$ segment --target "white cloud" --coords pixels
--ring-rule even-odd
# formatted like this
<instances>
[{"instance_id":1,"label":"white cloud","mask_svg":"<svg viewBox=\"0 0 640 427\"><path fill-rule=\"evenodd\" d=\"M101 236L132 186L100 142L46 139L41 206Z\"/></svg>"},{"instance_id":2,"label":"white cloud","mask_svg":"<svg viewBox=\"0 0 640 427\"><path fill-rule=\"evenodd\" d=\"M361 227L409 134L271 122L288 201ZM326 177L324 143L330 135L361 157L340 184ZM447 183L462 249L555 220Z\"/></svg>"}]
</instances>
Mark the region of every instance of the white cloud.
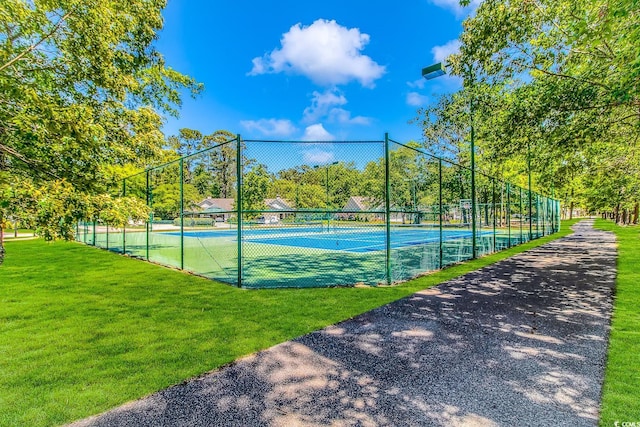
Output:
<instances>
[{"instance_id":1,"label":"white cloud","mask_svg":"<svg viewBox=\"0 0 640 427\"><path fill-rule=\"evenodd\" d=\"M458 18L464 17L466 15L476 10L482 1L483 0L471 0L469 6L463 8L460 4L460 0L430 0L428 1L438 7L452 11Z\"/></svg>"},{"instance_id":2,"label":"white cloud","mask_svg":"<svg viewBox=\"0 0 640 427\"><path fill-rule=\"evenodd\" d=\"M308 123L316 122L321 118L327 116L332 107L344 105L348 102L345 96L336 88L329 89L322 93L315 91L313 92L313 96L310 107L305 108L303 115L303 120Z\"/></svg>"},{"instance_id":3,"label":"white cloud","mask_svg":"<svg viewBox=\"0 0 640 427\"><path fill-rule=\"evenodd\" d=\"M407 82L407 84L410 88L414 88L423 89L425 86L426 80L423 78L421 78L411 82Z\"/></svg>"},{"instance_id":4,"label":"white cloud","mask_svg":"<svg viewBox=\"0 0 640 427\"><path fill-rule=\"evenodd\" d=\"M316 164L323 164L331 162L336 158L333 152L327 151L317 148L313 148L308 150L303 151L303 158L305 163Z\"/></svg>"},{"instance_id":5,"label":"white cloud","mask_svg":"<svg viewBox=\"0 0 640 427\"><path fill-rule=\"evenodd\" d=\"M372 119L362 116L351 117L351 112L339 107L347 104L347 99L340 90L336 88L332 88L322 92L314 91L311 105L304 110L303 115L303 121L307 123L317 122L326 117L330 123L369 125Z\"/></svg>"},{"instance_id":6,"label":"white cloud","mask_svg":"<svg viewBox=\"0 0 640 427\"><path fill-rule=\"evenodd\" d=\"M293 26L281 37L281 47L275 49L261 57L257 57L252 60L253 68L248 74L253 75L269 73L289 72L304 75L315 83L321 85L332 86L349 82L356 79L364 87L373 87L375 81L385 73L385 67L378 64L369 57L360 53L369 42L370 36L361 32L357 27L349 29L338 24L333 20L319 19L309 26L303 26L299 23Z\"/></svg>"},{"instance_id":7,"label":"white cloud","mask_svg":"<svg viewBox=\"0 0 640 427\"><path fill-rule=\"evenodd\" d=\"M409 92L407 95L406 99L406 103L411 106L418 107L419 107L427 103L428 99L429 98L416 92Z\"/></svg>"},{"instance_id":8,"label":"white cloud","mask_svg":"<svg viewBox=\"0 0 640 427\"><path fill-rule=\"evenodd\" d=\"M302 140L307 141L331 141L335 139L333 135L326 131L322 124L319 123L308 126L305 130Z\"/></svg>"},{"instance_id":9,"label":"white cloud","mask_svg":"<svg viewBox=\"0 0 640 427\"><path fill-rule=\"evenodd\" d=\"M454 39L449 41L443 45L439 46L434 46L431 51L433 55L435 62L441 62L446 63L446 60L451 54L458 53L460 49L461 43L458 39Z\"/></svg>"},{"instance_id":10,"label":"white cloud","mask_svg":"<svg viewBox=\"0 0 640 427\"><path fill-rule=\"evenodd\" d=\"M362 116L357 116L352 118L350 112L341 108L334 108L329 111L328 118L329 122L334 123L346 124L367 125L371 124L371 118L366 117Z\"/></svg>"},{"instance_id":11,"label":"white cloud","mask_svg":"<svg viewBox=\"0 0 640 427\"><path fill-rule=\"evenodd\" d=\"M290 120L282 119L275 119L261 119L256 121L252 120L242 121L240 123L245 129L257 131L266 136L289 136L297 130Z\"/></svg>"}]
</instances>

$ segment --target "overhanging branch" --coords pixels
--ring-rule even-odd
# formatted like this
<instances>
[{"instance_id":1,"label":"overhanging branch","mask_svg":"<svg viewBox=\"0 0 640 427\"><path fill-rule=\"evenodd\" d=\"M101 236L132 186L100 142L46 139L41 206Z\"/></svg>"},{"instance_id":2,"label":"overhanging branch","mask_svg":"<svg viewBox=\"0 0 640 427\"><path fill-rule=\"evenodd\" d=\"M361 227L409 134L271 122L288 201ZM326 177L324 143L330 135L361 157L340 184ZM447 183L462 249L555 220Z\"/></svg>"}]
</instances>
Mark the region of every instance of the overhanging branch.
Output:
<instances>
[{"instance_id":1,"label":"overhanging branch","mask_svg":"<svg viewBox=\"0 0 640 427\"><path fill-rule=\"evenodd\" d=\"M47 170L41 166L38 162L32 160L23 155L11 147L0 143L0 151L1 151L15 158L31 167L35 170L46 174L52 177L58 179L62 179L52 172Z\"/></svg>"},{"instance_id":2,"label":"overhanging branch","mask_svg":"<svg viewBox=\"0 0 640 427\"><path fill-rule=\"evenodd\" d=\"M2 71L6 68L10 66L34 50L45 41L51 37L56 33L61 26L64 21L72 14L72 10L60 18L51 31L43 36L39 41L33 44L10 60L6 63L0 66L0 71Z\"/></svg>"}]
</instances>

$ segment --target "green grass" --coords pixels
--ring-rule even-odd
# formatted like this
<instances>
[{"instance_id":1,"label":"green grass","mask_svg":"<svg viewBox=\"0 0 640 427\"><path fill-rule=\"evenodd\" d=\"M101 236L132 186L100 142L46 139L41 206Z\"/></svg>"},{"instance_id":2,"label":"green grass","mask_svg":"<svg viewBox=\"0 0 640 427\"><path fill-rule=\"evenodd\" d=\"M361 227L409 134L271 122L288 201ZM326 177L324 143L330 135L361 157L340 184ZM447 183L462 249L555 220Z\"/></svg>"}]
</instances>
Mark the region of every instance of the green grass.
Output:
<instances>
[{"instance_id":1,"label":"green grass","mask_svg":"<svg viewBox=\"0 0 640 427\"><path fill-rule=\"evenodd\" d=\"M636 226L624 227L616 226L612 221L598 220L595 227L616 233L618 244L618 270L612 324L603 393L600 426L613 426L617 420L621 424L625 422L633 422L640 423L640 237L640 227Z\"/></svg>"},{"instance_id":2,"label":"green grass","mask_svg":"<svg viewBox=\"0 0 640 427\"><path fill-rule=\"evenodd\" d=\"M0 269L0 425L56 425L98 413L211 370L240 357L345 319L570 233L567 222L563 222L562 232L495 254L445 269L398 286L374 288L287 289L251 291L239 289L76 243L62 242L51 244L38 240L7 242L7 259Z\"/></svg>"}]
</instances>

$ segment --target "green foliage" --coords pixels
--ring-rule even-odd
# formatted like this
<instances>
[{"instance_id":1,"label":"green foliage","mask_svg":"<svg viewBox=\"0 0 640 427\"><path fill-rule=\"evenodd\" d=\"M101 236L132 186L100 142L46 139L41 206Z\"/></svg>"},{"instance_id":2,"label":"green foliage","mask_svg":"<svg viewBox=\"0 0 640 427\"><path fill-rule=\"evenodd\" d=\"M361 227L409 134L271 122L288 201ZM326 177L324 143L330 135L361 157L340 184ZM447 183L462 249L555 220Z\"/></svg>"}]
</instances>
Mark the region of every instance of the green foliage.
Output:
<instances>
[{"instance_id":1,"label":"green foliage","mask_svg":"<svg viewBox=\"0 0 640 427\"><path fill-rule=\"evenodd\" d=\"M10 224L25 228L34 228L37 209L37 203L34 197L36 190L30 182L25 180L12 187L0 184L0 214L0 229L6 229Z\"/></svg>"},{"instance_id":2,"label":"green foliage","mask_svg":"<svg viewBox=\"0 0 640 427\"><path fill-rule=\"evenodd\" d=\"M219 130L209 135L204 135L196 130L185 128L179 130L179 134L168 138L169 146L180 156L184 156L185 172L185 182L195 185L199 193L208 197L223 198L230 198L234 195L236 180L236 164L237 156L235 140L237 136L226 130ZM243 156L243 164L252 165L253 161ZM243 142L241 148L245 147Z\"/></svg>"},{"instance_id":3,"label":"green foliage","mask_svg":"<svg viewBox=\"0 0 640 427\"><path fill-rule=\"evenodd\" d=\"M507 178L531 173L534 189L553 187L565 205L582 205L590 209L628 209L640 201L638 165L638 152L640 137L640 78L640 48L639 11L636 0L595 1L589 0L484 0L475 15L465 20L460 53L450 57L448 63L452 73L464 78L464 87L459 93L442 98L437 106L422 111L422 120L429 147L453 146L461 148L470 125L469 105L475 105L476 157L494 165L491 172Z\"/></svg>"},{"instance_id":4,"label":"green foliage","mask_svg":"<svg viewBox=\"0 0 640 427\"><path fill-rule=\"evenodd\" d=\"M93 219L110 226L120 228L125 226L131 222L145 221L149 216L149 209L146 204L137 198L131 197L121 197L115 198L109 195L96 195L91 198L91 206L89 214L86 218Z\"/></svg>"},{"instance_id":5,"label":"green foliage","mask_svg":"<svg viewBox=\"0 0 640 427\"><path fill-rule=\"evenodd\" d=\"M38 213L30 212L30 221L35 220L46 238L72 238L72 221L90 215L90 195L108 193L114 183L157 158L165 156L161 113L176 114L184 89L196 95L203 87L193 79L167 67L162 56L155 49L154 42L162 25L163 0L133 0L125 2L113 0L8 0L0 2L0 149L0 207L5 210L0 218L17 215L14 207L21 203L12 200L24 180L31 180L41 194L34 195ZM125 218L140 215L127 209L130 200L112 201L100 213L120 224ZM25 215L32 208L22 206L18 209ZM125 210L119 215L113 210L121 208Z\"/></svg>"},{"instance_id":6,"label":"green foliage","mask_svg":"<svg viewBox=\"0 0 640 427\"><path fill-rule=\"evenodd\" d=\"M152 209L155 218L172 219L179 217L181 208L180 189L179 181L174 183L164 183L159 185L153 189ZM184 210L188 210L189 206L202 200L203 198L193 184L183 184Z\"/></svg>"},{"instance_id":7,"label":"green foliage","mask_svg":"<svg viewBox=\"0 0 640 427\"><path fill-rule=\"evenodd\" d=\"M157 32L162 26L161 10L165 1L68 0L25 2L17 0L8 0L0 4L0 13L3 23L0 50L0 146L8 155L4 167L26 168L44 178L64 178L81 188L100 188L104 178L104 165L127 162L147 162L159 153L164 140L159 128L163 120L155 110L175 113L180 103L180 91L186 88L196 93L202 88L190 78L166 67L162 57L152 46Z\"/></svg>"},{"instance_id":8,"label":"green foliage","mask_svg":"<svg viewBox=\"0 0 640 427\"><path fill-rule=\"evenodd\" d=\"M36 222L38 223L37 232L43 236L46 240L52 240L57 238L61 238L69 240L73 239L76 225L83 218L87 208L89 201L87 197L74 191L72 186L65 181L53 181L44 188L44 194L38 198L37 203L38 204Z\"/></svg>"},{"instance_id":9,"label":"green foliage","mask_svg":"<svg viewBox=\"0 0 640 427\"><path fill-rule=\"evenodd\" d=\"M243 178L243 210L255 211L262 210L266 208L264 201L268 193L271 180L271 177L264 165L258 164L251 169Z\"/></svg>"}]
</instances>

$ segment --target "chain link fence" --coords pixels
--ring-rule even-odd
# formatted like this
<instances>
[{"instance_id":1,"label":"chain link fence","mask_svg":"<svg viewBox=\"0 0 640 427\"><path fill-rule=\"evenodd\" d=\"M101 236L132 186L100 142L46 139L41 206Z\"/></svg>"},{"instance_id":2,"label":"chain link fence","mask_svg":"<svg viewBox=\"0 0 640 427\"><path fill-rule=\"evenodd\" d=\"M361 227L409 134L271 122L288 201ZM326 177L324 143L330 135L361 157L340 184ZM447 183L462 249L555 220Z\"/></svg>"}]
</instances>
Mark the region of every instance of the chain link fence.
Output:
<instances>
[{"instance_id":1,"label":"chain link fence","mask_svg":"<svg viewBox=\"0 0 640 427\"><path fill-rule=\"evenodd\" d=\"M456 263L505 249L559 230L560 206L558 201L429 154L416 144L404 144L387 138L377 141L284 141L244 140L238 137L127 178L122 182L121 195L140 198L152 210L148 221L116 228L96 220L79 223L76 236L80 242L187 271L216 280L247 288L344 286L389 284L405 280Z\"/></svg>"}]
</instances>

